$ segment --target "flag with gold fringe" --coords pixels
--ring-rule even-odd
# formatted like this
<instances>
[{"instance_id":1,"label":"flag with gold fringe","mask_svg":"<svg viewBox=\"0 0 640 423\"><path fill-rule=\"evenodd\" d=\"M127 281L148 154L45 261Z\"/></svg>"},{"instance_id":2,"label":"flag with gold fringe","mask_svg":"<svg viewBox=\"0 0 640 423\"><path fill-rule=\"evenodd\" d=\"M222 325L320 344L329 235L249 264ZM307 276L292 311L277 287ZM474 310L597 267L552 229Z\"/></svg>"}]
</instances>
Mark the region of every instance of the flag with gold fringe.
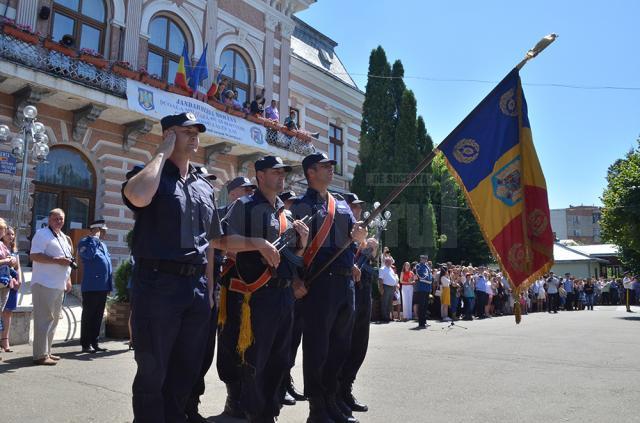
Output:
<instances>
[{"instance_id":1,"label":"flag with gold fringe","mask_svg":"<svg viewBox=\"0 0 640 423\"><path fill-rule=\"evenodd\" d=\"M517 67L507 75L491 92L437 148L444 155L448 168L460 185L466 197L467 201L494 256L513 288L516 308L516 321L519 322L519 294L553 266L553 245L554 239L550 223L550 213L545 179L535 150L519 73Z\"/></svg>"}]
</instances>

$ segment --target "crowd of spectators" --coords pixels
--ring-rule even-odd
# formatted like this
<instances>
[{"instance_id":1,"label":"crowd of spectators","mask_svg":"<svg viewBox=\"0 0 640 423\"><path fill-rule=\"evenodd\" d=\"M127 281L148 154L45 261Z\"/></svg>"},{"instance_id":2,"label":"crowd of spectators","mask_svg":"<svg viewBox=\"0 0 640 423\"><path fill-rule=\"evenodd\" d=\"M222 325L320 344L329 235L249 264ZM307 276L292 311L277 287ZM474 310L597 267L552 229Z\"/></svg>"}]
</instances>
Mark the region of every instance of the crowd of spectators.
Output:
<instances>
[{"instance_id":1,"label":"crowd of spectators","mask_svg":"<svg viewBox=\"0 0 640 423\"><path fill-rule=\"evenodd\" d=\"M418 262L406 262L398 269L394 264L394 260L387 251L381 260L383 264L380 271L379 288L381 295L381 318L383 322L394 320L398 321L417 320L423 325L419 316L420 296L417 291L428 291L426 306L428 318L448 322L461 319L466 320L480 319L513 314L515 302L519 302L522 313L535 312L555 313L559 311L592 310L595 305L629 305L640 304L640 279L627 273L621 278L608 277L592 278L579 278L567 273L560 277L551 272L533 283L516 298L507 278L500 271L483 266L459 265L448 263L434 265L431 261L423 260L428 276ZM420 284L427 288L419 288Z\"/></svg>"}]
</instances>

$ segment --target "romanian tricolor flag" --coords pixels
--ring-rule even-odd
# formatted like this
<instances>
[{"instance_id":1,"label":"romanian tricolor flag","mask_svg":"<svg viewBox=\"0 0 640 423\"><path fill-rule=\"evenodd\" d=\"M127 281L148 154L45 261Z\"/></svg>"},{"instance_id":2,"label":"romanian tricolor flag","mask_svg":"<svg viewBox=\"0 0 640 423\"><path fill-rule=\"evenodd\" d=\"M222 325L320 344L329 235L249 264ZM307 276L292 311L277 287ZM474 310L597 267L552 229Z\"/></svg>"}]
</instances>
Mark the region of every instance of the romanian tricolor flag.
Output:
<instances>
[{"instance_id":1,"label":"romanian tricolor flag","mask_svg":"<svg viewBox=\"0 0 640 423\"><path fill-rule=\"evenodd\" d=\"M534 146L518 69L514 69L497 86L437 148L445 156L448 168L460 184L484 236L500 266L517 294L553 266L553 247L554 239L550 223L550 216L545 179Z\"/></svg>"},{"instance_id":2,"label":"romanian tricolor flag","mask_svg":"<svg viewBox=\"0 0 640 423\"><path fill-rule=\"evenodd\" d=\"M174 81L174 85L181 88L185 89L191 93L191 89L189 86L188 81L191 67L186 42L183 47L182 55L181 55L178 66Z\"/></svg>"}]
</instances>

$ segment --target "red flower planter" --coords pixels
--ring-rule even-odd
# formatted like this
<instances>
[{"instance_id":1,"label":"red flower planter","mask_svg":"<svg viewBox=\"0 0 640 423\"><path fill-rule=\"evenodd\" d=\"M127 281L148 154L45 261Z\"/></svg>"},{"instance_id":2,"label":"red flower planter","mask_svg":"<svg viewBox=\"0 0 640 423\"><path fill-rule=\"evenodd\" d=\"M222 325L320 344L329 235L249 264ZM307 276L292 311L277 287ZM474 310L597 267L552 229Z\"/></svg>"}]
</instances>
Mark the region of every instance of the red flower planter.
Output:
<instances>
[{"instance_id":1,"label":"red flower planter","mask_svg":"<svg viewBox=\"0 0 640 423\"><path fill-rule=\"evenodd\" d=\"M60 53L70 57L76 57L77 55L76 51L71 48L65 46L49 39L44 40L44 47L47 49L59 52Z\"/></svg>"},{"instance_id":2,"label":"red flower planter","mask_svg":"<svg viewBox=\"0 0 640 423\"><path fill-rule=\"evenodd\" d=\"M17 39L31 44L35 44L39 43L40 39L38 35L33 33L27 32L15 27L9 25L5 25L3 29L4 33L12 37Z\"/></svg>"},{"instance_id":3,"label":"red flower planter","mask_svg":"<svg viewBox=\"0 0 640 423\"><path fill-rule=\"evenodd\" d=\"M147 74L143 74L145 75L141 75L141 82L151 86L162 90L166 90L167 86L167 83L161 80L152 77Z\"/></svg>"},{"instance_id":4,"label":"red flower planter","mask_svg":"<svg viewBox=\"0 0 640 423\"><path fill-rule=\"evenodd\" d=\"M80 54L79 59L84 62L92 65L100 69L104 69L107 66L108 62L106 59L97 57L87 54Z\"/></svg>"},{"instance_id":5,"label":"red flower planter","mask_svg":"<svg viewBox=\"0 0 640 423\"><path fill-rule=\"evenodd\" d=\"M127 68L121 65L115 64L112 67L112 72L120 76L130 79L135 80L139 80L140 78L140 73L136 71Z\"/></svg>"}]
</instances>

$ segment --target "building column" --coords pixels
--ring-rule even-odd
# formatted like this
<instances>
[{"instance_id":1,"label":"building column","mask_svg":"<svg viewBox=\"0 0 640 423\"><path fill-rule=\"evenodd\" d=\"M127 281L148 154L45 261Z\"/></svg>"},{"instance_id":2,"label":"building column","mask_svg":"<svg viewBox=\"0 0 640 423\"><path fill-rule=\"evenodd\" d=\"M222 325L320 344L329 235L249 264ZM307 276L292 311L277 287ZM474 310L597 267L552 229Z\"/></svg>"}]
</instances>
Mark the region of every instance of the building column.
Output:
<instances>
[{"instance_id":1,"label":"building column","mask_svg":"<svg viewBox=\"0 0 640 423\"><path fill-rule=\"evenodd\" d=\"M280 81L279 104L279 109L281 116L288 116L289 112L289 90L288 86L290 69L290 53L291 42L290 38L293 33L295 27L294 24L287 22L281 22L280 24L282 39L281 38L280 59Z\"/></svg>"},{"instance_id":2,"label":"building column","mask_svg":"<svg viewBox=\"0 0 640 423\"><path fill-rule=\"evenodd\" d=\"M15 20L17 24L27 25L31 27L35 32L38 12L38 0L20 0L17 5L16 18Z\"/></svg>"},{"instance_id":3,"label":"building column","mask_svg":"<svg viewBox=\"0 0 640 423\"><path fill-rule=\"evenodd\" d=\"M278 21L276 17L266 13L265 18L265 32L264 55L263 53L264 61L264 82L266 105L268 105L273 98L274 56L274 34Z\"/></svg>"},{"instance_id":4,"label":"building column","mask_svg":"<svg viewBox=\"0 0 640 423\"><path fill-rule=\"evenodd\" d=\"M204 35L205 45L209 44L206 58L209 69L215 70L217 66L215 54L216 52L216 46L218 23L218 0L207 0L205 24L205 33ZM208 90L212 83L216 80L216 76L215 72L209 72L209 77L204 83L205 88Z\"/></svg>"},{"instance_id":5,"label":"building column","mask_svg":"<svg viewBox=\"0 0 640 423\"><path fill-rule=\"evenodd\" d=\"M142 7L143 3L142 0L129 0L127 5L126 22L124 34L123 53L122 57L123 61L128 62L134 69L138 69L138 64L140 37L141 27Z\"/></svg>"}]
</instances>

